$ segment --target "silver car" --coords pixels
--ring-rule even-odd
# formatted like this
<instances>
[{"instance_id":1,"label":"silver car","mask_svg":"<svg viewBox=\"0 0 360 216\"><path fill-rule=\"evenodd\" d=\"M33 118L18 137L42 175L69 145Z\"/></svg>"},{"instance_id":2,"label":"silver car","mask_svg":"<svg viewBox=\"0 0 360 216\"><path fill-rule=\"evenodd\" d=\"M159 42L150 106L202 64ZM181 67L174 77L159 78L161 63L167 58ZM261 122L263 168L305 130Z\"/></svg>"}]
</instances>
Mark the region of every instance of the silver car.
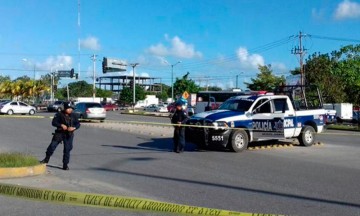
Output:
<instances>
[{"instance_id":1,"label":"silver car","mask_svg":"<svg viewBox=\"0 0 360 216\"><path fill-rule=\"evenodd\" d=\"M80 102L75 105L75 108L73 112L81 119L95 119L103 121L106 117L106 112L105 108L103 108L101 104L96 102Z\"/></svg>"},{"instance_id":2,"label":"silver car","mask_svg":"<svg viewBox=\"0 0 360 216\"><path fill-rule=\"evenodd\" d=\"M15 101L11 101L9 102L1 103L0 106L0 113L11 115L14 114L25 114L34 115L36 112L36 108L33 106L31 106L23 102Z\"/></svg>"}]
</instances>

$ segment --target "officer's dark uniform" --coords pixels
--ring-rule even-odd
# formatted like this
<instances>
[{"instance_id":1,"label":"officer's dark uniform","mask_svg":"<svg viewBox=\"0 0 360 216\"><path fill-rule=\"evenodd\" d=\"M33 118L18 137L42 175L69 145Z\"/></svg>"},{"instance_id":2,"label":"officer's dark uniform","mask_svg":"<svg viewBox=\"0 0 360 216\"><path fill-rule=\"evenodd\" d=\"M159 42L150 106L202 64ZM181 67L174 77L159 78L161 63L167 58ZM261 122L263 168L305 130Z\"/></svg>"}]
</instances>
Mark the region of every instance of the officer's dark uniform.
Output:
<instances>
[{"instance_id":1,"label":"officer's dark uniform","mask_svg":"<svg viewBox=\"0 0 360 216\"><path fill-rule=\"evenodd\" d=\"M73 148L73 144L74 132L64 131L62 127L60 126L63 124L67 126L69 129L69 127L73 127L77 129L80 127L80 123L77 116L71 112L68 116L66 113L66 109L71 108L72 108L70 104L65 102L64 106L64 110L60 112L56 113L52 121L52 126L56 127L55 133L53 133L53 137L50 144L47 149L45 159L40 162L43 163L47 163L54 152L59 143L63 142L64 146L63 155L63 169L65 170L69 170L68 165L70 158L70 152Z\"/></svg>"},{"instance_id":2,"label":"officer's dark uniform","mask_svg":"<svg viewBox=\"0 0 360 216\"><path fill-rule=\"evenodd\" d=\"M178 126L174 126L174 135L173 139L174 143L174 152L175 152L179 153L184 151L185 145L185 127ZM182 108L180 109L176 109L173 116L172 115L171 123L174 124L179 124L179 122L184 123L185 123L188 117L187 116L184 110ZM180 102L175 105L177 106L181 106Z\"/></svg>"}]
</instances>

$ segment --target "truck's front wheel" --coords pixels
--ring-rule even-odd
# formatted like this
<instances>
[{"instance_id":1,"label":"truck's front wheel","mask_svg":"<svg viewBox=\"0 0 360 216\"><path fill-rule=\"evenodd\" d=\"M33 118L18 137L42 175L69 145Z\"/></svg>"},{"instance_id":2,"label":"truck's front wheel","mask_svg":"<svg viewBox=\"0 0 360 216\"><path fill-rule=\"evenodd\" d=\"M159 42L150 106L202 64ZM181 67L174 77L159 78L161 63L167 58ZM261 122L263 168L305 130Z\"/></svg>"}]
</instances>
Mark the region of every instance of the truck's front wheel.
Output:
<instances>
[{"instance_id":1,"label":"truck's front wheel","mask_svg":"<svg viewBox=\"0 0 360 216\"><path fill-rule=\"evenodd\" d=\"M315 141L315 133L316 135L315 129L311 126L305 126L302 130L302 131L298 138L300 145L304 146L308 146L306 147L313 145Z\"/></svg>"},{"instance_id":2,"label":"truck's front wheel","mask_svg":"<svg viewBox=\"0 0 360 216\"><path fill-rule=\"evenodd\" d=\"M230 148L235 152L240 152L246 149L247 149L248 143L248 136L245 130L241 129L237 130L235 130L232 135L231 138Z\"/></svg>"}]
</instances>

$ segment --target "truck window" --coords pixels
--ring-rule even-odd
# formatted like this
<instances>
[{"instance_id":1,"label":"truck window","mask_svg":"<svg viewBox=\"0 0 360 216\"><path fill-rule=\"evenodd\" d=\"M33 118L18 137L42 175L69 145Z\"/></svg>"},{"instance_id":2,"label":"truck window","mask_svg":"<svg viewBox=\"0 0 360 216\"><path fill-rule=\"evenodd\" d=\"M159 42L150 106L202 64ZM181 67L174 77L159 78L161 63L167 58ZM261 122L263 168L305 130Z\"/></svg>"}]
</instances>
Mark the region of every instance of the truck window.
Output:
<instances>
[{"instance_id":1,"label":"truck window","mask_svg":"<svg viewBox=\"0 0 360 216\"><path fill-rule=\"evenodd\" d=\"M272 100L274 101L274 108L275 108L274 112L277 113L284 113L284 112L289 110L286 99L285 98L283 99L276 99Z\"/></svg>"},{"instance_id":2,"label":"truck window","mask_svg":"<svg viewBox=\"0 0 360 216\"><path fill-rule=\"evenodd\" d=\"M262 99L258 101L254 107L254 108L256 111L256 113L271 113L271 107L270 100L266 99Z\"/></svg>"}]
</instances>

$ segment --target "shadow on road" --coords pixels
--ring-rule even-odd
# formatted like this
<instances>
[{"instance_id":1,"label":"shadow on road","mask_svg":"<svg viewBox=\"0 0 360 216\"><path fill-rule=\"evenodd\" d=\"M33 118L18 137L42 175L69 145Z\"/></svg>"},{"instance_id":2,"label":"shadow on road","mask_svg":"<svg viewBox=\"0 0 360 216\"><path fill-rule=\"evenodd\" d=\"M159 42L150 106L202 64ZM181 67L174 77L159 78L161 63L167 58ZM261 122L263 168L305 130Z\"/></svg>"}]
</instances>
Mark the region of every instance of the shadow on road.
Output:
<instances>
[{"instance_id":1,"label":"shadow on road","mask_svg":"<svg viewBox=\"0 0 360 216\"><path fill-rule=\"evenodd\" d=\"M173 142L172 138L152 138L150 141L138 144L137 146L121 145L102 145L100 146L117 148L132 150L146 150L164 152L169 152L173 151ZM184 151L191 152L197 151L196 145L190 143L187 143Z\"/></svg>"},{"instance_id":2,"label":"shadow on road","mask_svg":"<svg viewBox=\"0 0 360 216\"><path fill-rule=\"evenodd\" d=\"M360 208L360 203L353 203L335 200L325 199L320 198L310 197L299 195L282 193L263 190L243 187L216 183L213 183L188 179L184 179L172 177L161 176L134 172L128 171L115 170L107 168L102 168L89 168L97 171L109 172L135 176L142 177L157 179L172 181L179 183L189 183L199 185L204 185L221 188L235 190L239 190L252 193L266 195L275 196L285 198L297 199L307 201L320 202L320 203L340 205L342 206Z\"/></svg>"}]
</instances>

